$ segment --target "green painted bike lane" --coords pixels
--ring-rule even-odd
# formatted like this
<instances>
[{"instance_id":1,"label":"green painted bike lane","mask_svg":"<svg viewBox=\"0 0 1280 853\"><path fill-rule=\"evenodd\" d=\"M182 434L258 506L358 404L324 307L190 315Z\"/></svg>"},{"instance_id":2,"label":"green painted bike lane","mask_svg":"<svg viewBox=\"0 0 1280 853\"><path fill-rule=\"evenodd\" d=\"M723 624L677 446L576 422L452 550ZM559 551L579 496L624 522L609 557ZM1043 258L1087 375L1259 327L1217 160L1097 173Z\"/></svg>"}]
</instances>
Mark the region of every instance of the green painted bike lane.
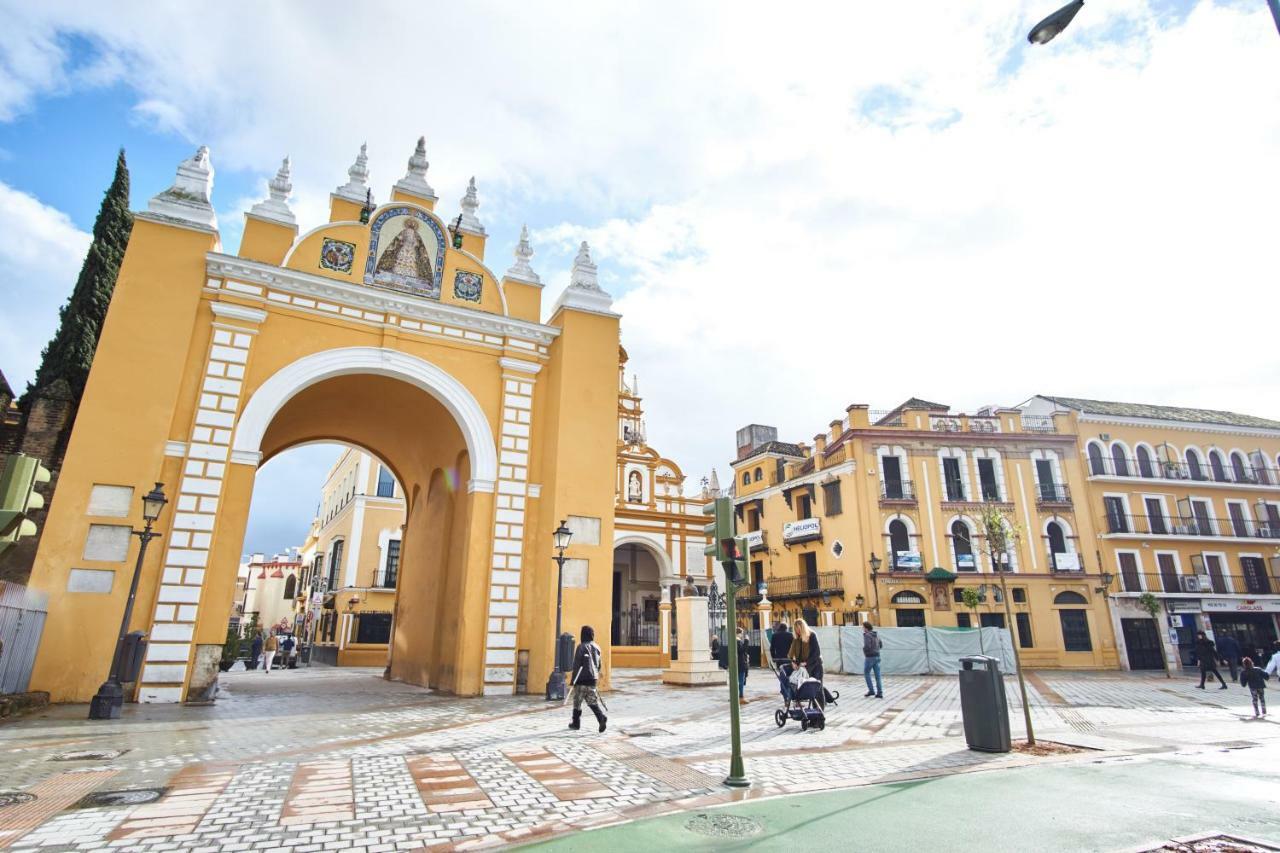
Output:
<instances>
[{"instance_id":1,"label":"green painted bike lane","mask_svg":"<svg viewBox=\"0 0 1280 853\"><path fill-rule=\"evenodd\" d=\"M564 836L525 848L540 851L660 851L694 849L769 851L775 850L944 851L1114 851L1218 830L1280 845L1280 744L1251 748L1106 758L943 776L818 793L747 801L721 808L685 812ZM697 815L747 817L760 825L760 831L746 838L712 838L685 827Z\"/></svg>"}]
</instances>

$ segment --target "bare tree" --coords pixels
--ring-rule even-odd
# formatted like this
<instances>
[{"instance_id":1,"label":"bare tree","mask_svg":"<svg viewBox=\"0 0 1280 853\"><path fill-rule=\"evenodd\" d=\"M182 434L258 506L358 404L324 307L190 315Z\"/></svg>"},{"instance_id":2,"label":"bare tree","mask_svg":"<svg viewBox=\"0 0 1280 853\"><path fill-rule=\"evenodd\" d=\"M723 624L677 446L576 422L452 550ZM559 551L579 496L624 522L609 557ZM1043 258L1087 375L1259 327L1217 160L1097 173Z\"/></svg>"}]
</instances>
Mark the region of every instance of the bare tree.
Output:
<instances>
[{"instance_id":1,"label":"bare tree","mask_svg":"<svg viewBox=\"0 0 1280 853\"><path fill-rule=\"evenodd\" d=\"M1138 605L1143 609L1148 612L1153 621L1156 633L1157 645L1166 677L1171 678L1167 656L1165 652L1161 625L1157 615L1161 608L1159 600L1150 592L1144 592L1138 599Z\"/></svg>"},{"instance_id":2,"label":"bare tree","mask_svg":"<svg viewBox=\"0 0 1280 853\"><path fill-rule=\"evenodd\" d=\"M965 587L962 591L962 601L964 606L970 608L974 616L974 620L978 625L980 648L980 653L985 655L985 651L981 633L982 627L981 622L977 616L977 609L982 601L982 597L977 590L971 587Z\"/></svg>"},{"instance_id":3,"label":"bare tree","mask_svg":"<svg viewBox=\"0 0 1280 853\"><path fill-rule=\"evenodd\" d=\"M1010 632L1012 649L1026 728L1028 744L1034 746L1036 742L1031 717L1027 691L1017 642L1012 641L1014 623L1005 576L1010 547L1016 544L1021 537L1020 528L998 507L986 504L979 513L978 518L985 537L979 548L991 558L993 567L998 575L1004 605L1006 626Z\"/></svg>"}]
</instances>

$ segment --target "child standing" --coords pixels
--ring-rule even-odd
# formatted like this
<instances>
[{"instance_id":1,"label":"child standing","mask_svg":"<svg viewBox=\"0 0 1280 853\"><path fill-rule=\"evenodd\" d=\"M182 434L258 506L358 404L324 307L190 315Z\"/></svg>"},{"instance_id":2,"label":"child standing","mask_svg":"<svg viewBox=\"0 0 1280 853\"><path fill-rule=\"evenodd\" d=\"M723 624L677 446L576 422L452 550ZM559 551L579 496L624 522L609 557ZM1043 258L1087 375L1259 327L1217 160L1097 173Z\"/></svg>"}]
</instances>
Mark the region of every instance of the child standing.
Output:
<instances>
[{"instance_id":1,"label":"child standing","mask_svg":"<svg viewBox=\"0 0 1280 853\"><path fill-rule=\"evenodd\" d=\"M1268 676L1264 670L1254 666L1252 658L1247 657L1242 660L1243 667L1239 678L1241 685L1246 687L1250 690L1255 717L1266 716L1265 687Z\"/></svg>"}]
</instances>

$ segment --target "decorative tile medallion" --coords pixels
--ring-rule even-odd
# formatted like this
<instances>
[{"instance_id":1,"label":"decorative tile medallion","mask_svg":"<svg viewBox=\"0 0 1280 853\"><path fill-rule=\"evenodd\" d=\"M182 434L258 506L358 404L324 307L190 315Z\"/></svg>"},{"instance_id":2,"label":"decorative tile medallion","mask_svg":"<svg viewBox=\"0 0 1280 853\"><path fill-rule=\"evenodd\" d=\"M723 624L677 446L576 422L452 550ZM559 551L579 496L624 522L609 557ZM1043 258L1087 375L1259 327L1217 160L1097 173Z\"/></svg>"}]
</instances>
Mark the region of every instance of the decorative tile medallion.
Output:
<instances>
[{"instance_id":1,"label":"decorative tile medallion","mask_svg":"<svg viewBox=\"0 0 1280 853\"><path fill-rule=\"evenodd\" d=\"M478 303L481 301L483 277L480 273L468 271L456 271L454 286L454 296L457 298Z\"/></svg>"},{"instance_id":2,"label":"decorative tile medallion","mask_svg":"<svg viewBox=\"0 0 1280 853\"><path fill-rule=\"evenodd\" d=\"M320 268L345 273L351 272L354 260L355 244L328 238L324 238L320 255Z\"/></svg>"}]
</instances>

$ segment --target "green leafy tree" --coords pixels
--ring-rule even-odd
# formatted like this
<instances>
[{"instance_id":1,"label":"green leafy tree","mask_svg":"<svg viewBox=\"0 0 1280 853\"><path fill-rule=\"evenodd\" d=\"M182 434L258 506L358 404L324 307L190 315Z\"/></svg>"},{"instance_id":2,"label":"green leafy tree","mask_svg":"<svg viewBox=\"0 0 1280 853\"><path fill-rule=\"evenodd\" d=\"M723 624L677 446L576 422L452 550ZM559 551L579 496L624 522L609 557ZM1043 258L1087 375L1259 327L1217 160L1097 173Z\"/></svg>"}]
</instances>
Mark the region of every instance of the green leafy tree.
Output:
<instances>
[{"instance_id":1,"label":"green leafy tree","mask_svg":"<svg viewBox=\"0 0 1280 853\"><path fill-rule=\"evenodd\" d=\"M1162 628L1158 614L1162 608L1159 600L1150 592L1144 592L1139 597L1137 602L1139 606L1149 614L1155 624L1156 638L1166 678L1171 678L1167 656L1164 649L1164 643L1162 637Z\"/></svg>"},{"instance_id":2,"label":"green leafy tree","mask_svg":"<svg viewBox=\"0 0 1280 853\"><path fill-rule=\"evenodd\" d=\"M973 614L973 621L978 627L978 632L980 647L980 653L985 654L981 630L981 623L977 615L977 609L983 600L979 593L975 588L969 587L964 587L961 594L963 605L971 610Z\"/></svg>"},{"instance_id":3,"label":"green leafy tree","mask_svg":"<svg viewBox=\"0 0 1280 853\"><path fill-rule=\"evenodd\" d=\"M58 328L49 344L44 349L35 380L29 384L24 397L29 398L34 390L47 387L60 378L67 382L77 403L82 396L134 221L129 208L129 175L123 148L118 155L114 178L106 193L94 224L92 241L72 293L60 311Z\"/></svg>"}]
</instances>

